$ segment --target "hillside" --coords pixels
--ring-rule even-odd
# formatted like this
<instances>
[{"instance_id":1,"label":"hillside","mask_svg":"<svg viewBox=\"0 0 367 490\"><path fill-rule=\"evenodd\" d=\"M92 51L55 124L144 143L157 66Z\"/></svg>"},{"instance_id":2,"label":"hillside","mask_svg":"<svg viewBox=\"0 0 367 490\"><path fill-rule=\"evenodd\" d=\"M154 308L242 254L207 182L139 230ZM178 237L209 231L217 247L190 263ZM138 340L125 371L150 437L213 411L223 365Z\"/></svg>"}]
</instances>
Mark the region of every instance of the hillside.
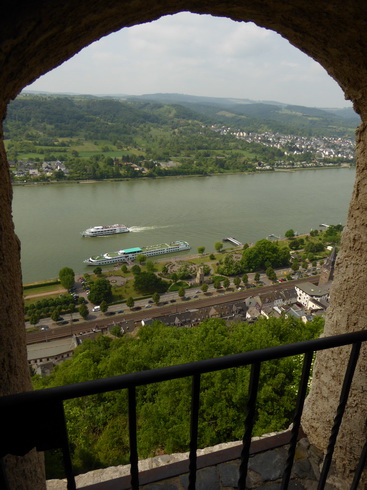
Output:
<instances>
[{"instance_id":1,"label":"hillside","mask_svg":"<svg viewBox=\"0 0 367 490\"><path fill-rule=\"evenodd\" d=\"M277 102L257 102L246 99L236 99L188 96L176 94L155 94L141 96L138 100L143 99L162 103L179 104L199 113L215 119L219 122L225 124L236 125L240 130L261 132L266 131L279 132L285 134L296 134L302 136L346 136L353 137L356 126L360 123L360 118L351 108L339 109L322 109L282 104Z\"/></svg>"},{"instance_id":2,"label":"hillside","mask_svg":"<svg viewBox=\"0 0 367 490\"><path fill-rule=\"evenodd\" d=\"M321 109L272 103L263 103L246 100L198 97L170 94L147 95L139 97L104 97L76 95L30 94L24 93L10 104L4 125L5 143L9 160L13 162L12 175L14 180L59 180L151 177L171 175L201 175L238 171L252 171L281 165L292 166L307 165L325 158L333 164L352 161L354 133L359 118L353 112ZM53 163L45 167L41 163L63 161L62 167ZM266 138L257 136L266 133ZM326 145L324 138L330 138Z\"/></svg>"}]
</instances>

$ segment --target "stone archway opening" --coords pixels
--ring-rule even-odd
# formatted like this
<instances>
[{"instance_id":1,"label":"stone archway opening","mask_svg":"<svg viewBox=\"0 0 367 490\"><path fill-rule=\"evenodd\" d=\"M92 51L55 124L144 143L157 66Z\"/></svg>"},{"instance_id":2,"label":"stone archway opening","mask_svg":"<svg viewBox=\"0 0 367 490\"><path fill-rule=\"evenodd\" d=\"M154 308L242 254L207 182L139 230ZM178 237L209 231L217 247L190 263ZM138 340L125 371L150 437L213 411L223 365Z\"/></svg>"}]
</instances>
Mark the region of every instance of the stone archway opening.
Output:
<instances>
[{"instance_id":1,"label":"stone archway opening","mask_svg":"<svg viewBox=\"0 0 367 490\"><path fill-rule=\"evenodd\" d=\"M348 332L365 328L367 285L365 279L367 275L367 143L366 125L367 115L367 40L365 36L367 21L367 9L356 0L346 3L339 0L322 4L317 0L295 0L290 4L281 0L249 0L244 3L224 3L218 0L211 1L179 0L173 5L166 0L158 3L139 0L121 3L114 0L83 0L75 4L74 0L57 0L51 4L38 0L34 0L26 6L21 0L16 0L5 7L0 22L0 78L1 84L0 107L1 121L5 116L7 104L27 85L95 40L120 28L151 21L165 15L187 10L195 13L226 17L240 21L254 21L257 25L274 30L321 64L338 83L363 120L357 134L357 177L340 254L338 260L326 330L326 334ZM0 230L0 252L2 259L0 266L0 295L2 306L0 313L0 344L3 348L0 357L3 376L2 394L31 389L26 359L19 244L14 232L11 210L12 193L2 131L0 137ZM319 356L314 386L309 399L308 412L304 420L307 434L313 436L316 446L325 447L325 429L329 423L327 415L335 401L334 384L339 380L343 361L340 357ZM340 440L337 455L340 468L347 474L354 465L356 448L362 444L366 436L367 400L365 396L367 352L363 352L350 400L349 411ZM14 478L14 487L42 488L42 476L36 472L34 463L31 458L27 463L9 462L9 470Z\"/></svg>"}]
</instances>

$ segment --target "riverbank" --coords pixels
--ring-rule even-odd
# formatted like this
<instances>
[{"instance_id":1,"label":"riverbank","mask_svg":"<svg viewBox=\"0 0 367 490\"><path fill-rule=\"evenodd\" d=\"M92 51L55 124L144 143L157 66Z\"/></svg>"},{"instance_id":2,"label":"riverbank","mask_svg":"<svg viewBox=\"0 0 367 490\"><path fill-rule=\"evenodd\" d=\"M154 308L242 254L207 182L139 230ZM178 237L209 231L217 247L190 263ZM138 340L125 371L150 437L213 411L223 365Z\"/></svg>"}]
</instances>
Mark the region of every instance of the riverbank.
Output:
<instances>
[{"instance_id":1,"label":"riverbank","mask_svg":"<svg viewBox=\"0 0 367 490\"><path fill-rule=\"evenodd\" d=\"M217 176L240 175L246 175L261 174L275 172L283 172L285 173L302 171L317 170L344 169L346 168L355 169L355 166L347 163L341 163L336 165L301 167L282 168L264 169L265 170L257 169L253 171L234 171L213 173L209 173L205 175L198 174L169 176L144 177L144 176L133 178L124 178L108 179L94 180L90 179L86 180L51 180L46 182L42 181L12 182L13 186L51 185L60 184L93 184L107 182L105 183L119 182L165 180L176 180L190 178L201 178Z\"/></svg>"}]
</instances>

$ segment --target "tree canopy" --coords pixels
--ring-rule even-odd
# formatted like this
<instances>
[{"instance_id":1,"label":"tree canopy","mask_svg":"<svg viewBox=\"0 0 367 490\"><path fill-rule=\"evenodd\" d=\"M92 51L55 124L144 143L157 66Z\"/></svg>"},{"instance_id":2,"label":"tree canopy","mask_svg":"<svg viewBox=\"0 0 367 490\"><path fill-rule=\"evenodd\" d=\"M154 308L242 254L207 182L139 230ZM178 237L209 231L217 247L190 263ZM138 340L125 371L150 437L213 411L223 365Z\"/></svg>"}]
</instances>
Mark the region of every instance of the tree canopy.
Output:
<instances>
[{"instance_id":1,"label":"tree canopy","mask_svg":"<svg viewBox=\"0 0 367 490\"><path fill-rule=\"evenodd\" d=\"M68 267L63 267L59 272L59 278L60 282L64 288L69 290L74 284L75 282L75 275L74 270Z\"/></svg>"},{"instance_id":2,"label":"tree canopy","mask_svg":"<svg viewBox=\"0 0 367 490\"><path fill-rule=\"evenodd\" d=\"M268 319L261 319L252 325L241 323L227 327L224 320L218 319L207 320L193 329L169 327L158 322L141 328L136 337L123 337L115 340L101 335L95 341L87 340L77 348L72 359L57 366L49 377L34 379L35 388L56 386L211 358L315 338L319 335L324 322L319 317L307 324L293 318ZM67 401L65 407L73 459L76 471L86 471L96 467L116 465L128 462L128 445L127 392L119 391ZM138 438L139 457L143 458L154 455L157 450L168 453L187 451L190 434L189 410L191 387L191 380L186 378L141 387L137 390ZM202 376L199 427L199 448L223 442L241 439L243 435L243 423L250 372L248 367L218 371ZM261 368L254 435L281 430L288 426L295 407L297 386L301 375L302 364L297 356L264 363Z\"/></svg>"},{"instance_id":3,"label":"tree canopy","mask_svg":"<svg viewBox=\"0 0 367 490\"><path fill-rule=\"evenodd\" d=\"M295 235L295 233L293 229L290 229L285 232L285 237L290 239L294 237Z\"/></svg>"},{"instance_id":4,"label":"tree canopy","mask_svg":"<svg viewBox=\"0 0 367 490\"><path fill-rule=\"evenodd\" d=\"M253 247L250 247L243 251L241 262L244 269L246 271L266 270L267 267L277 268L289 265L290 256L289 255L289 249L285 247L281 247L277 242L272 242L266 239L258 241Z\"/></svg>"},{"instance_id":5,"label":"tree canopy","mask_svg":"<svg viewBox=\"0 0 367 490\"><path fill-rule=\"evenodd\" d=\"M112 299L112 288L110 283L107 279L103 278L99 278L94 281L90 283L90 290L89 299L92 303L100 305L105 300L108 304Z\"/></svg>"},{"instance_id":6,"label":"tree canopy","mask_svg":"<svg viewBox=\"0 0 367 490\"><path fill-rule=\"evenodd\" d=\"M148 294L156 292L161 293L166 292L169 286L168 282L163 280L151 272L142 272L139 274L135 275L134 286L135 290L139 291L139 292L144 294Z\"/></svg>"}]
</instances>

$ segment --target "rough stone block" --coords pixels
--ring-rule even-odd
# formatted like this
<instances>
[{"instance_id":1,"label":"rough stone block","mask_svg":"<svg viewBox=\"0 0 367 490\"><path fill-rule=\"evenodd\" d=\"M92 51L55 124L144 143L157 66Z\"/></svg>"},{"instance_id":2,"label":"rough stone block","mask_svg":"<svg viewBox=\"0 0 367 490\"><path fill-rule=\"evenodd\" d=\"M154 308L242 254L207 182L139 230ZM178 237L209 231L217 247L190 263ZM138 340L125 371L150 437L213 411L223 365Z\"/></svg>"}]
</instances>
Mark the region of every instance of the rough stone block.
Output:
<instances>
[{"instance_id":1,"label":"rough stone block","mask_svg":"<svg viewBox=\"0 0 367 490\"><path fill-rule=\"evenodd\" d=\"M249 469L254 471L260 475L263 481L274 481L280 478L284 471L287 454L286 450L282 448L271 451L268 451L257 455L251 458L249 462Z\"/></svg>"},{"instance_id":2,"label":"rough stone block","mask_svg":"<svg viewBox=\"0 0 367 490\"><path fill-rule=\"evenodd\" d=\"M226 463L218 466L218 470L220 482L222 486L227 487L237 487L239 475L239 465L232 463Z\"/></svg>"}]
</instances>

